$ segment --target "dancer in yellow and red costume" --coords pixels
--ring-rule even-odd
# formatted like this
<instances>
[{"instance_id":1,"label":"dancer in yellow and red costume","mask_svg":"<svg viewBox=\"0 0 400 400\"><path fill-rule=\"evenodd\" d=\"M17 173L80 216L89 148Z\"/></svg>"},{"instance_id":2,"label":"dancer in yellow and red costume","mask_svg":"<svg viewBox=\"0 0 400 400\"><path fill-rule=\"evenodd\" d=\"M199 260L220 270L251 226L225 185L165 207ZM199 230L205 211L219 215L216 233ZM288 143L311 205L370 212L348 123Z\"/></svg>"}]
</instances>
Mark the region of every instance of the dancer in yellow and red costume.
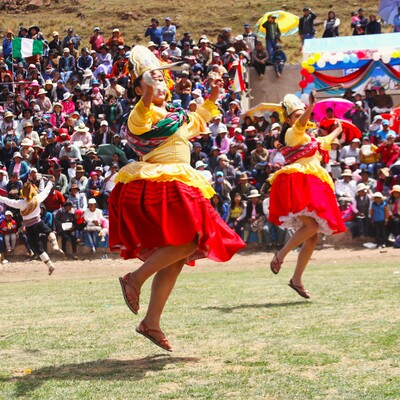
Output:
<instances>
[{"instance_id":1,"label":"dancer in yellow and red costume","mask_svg":"<svg viewBox=\"0 0 400 400\"><path fill-rule=\"evenodd\" d=\"M347 229L342 220L334 190L333 182L327 171L321 166L321 162L326 155L332 141L339 136L342 131L340 123L336 121L336 128L328 136L315 138L307 134L306 129L315 101L315 92L310 93L308 109L294 94L286 95L282 103L286 124L283 128L280 138L281 146L280 151L285 159L285 166L276 172L269 180L272 185L270 195L270 221L286 228L294 228L295 232L283 248L276 253L270 265L272 272L278 274L285 258L289 252L301 245L294 273L288 285L304 298L310 298L310 293L303 285L302 276L314 250L318 239L318 233L331 234L343 232Z\"/></svg>"},{"instance_id":2,"label":"dancer in yellow and red costume","mask_svg":"<svg viewBox=\"0 0 400 400\"><path fill-rule=\"evenodd\" d=\"M215 193L205 178L190 166L190 155L189 140L205 130L207 122L219 112L215 104L218 98L221 80L213 81L209 98L195 112L188 115L183 109L173 109L165 102L169 92L162 71L155 69L160 67L159 60L144 46L135 46L131 52L130 66L137 102L129 117L128 124L129 131L125 135L129 145L142 156L140 161L129 164L119 171L116 185L109 199L109 245L112 250L119 250L125 259L139 258L145 262L141 267L120 279L124 299L132 312L137 314L139 310L139 299L141 287L146 280L154 274L148 311L136 331L166 350L172 351L172 346L160 328L160 320L164 307L184 264L194 265L194 260L207 257L216 261L227 261L245 244L216 213L209 200Z\"/></svg>"}]
</instances>

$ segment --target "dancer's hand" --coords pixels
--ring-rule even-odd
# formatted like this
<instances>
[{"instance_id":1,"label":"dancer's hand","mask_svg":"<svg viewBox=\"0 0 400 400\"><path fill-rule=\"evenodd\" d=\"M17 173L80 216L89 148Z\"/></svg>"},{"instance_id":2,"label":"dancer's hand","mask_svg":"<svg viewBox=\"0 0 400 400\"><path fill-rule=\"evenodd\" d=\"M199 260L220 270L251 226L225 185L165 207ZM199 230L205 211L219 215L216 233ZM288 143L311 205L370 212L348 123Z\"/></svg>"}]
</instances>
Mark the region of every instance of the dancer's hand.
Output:
<instances>
[{"instance_id":1,"label":"dancer's hand","mask_svg":"<svg viewBox=\"0 0 400 400\"><path fill-rule=\"evenodd\" d=\"M316 103L316 91L311 91L309 95L309 105L312 106Z\"/></svg>"},{"instance_id":2,"label":"dancer's hand","mask_svg":"<svg viewBox=\"0 0 400 400\"><path fill-rule=\"evenodd\" d=\"M216 102L219 98L220 94L220 90L222 86L223 83L221 78L217 78L213 80L212 80L210 84L210 89L211 87L209 99L214 102Z\"/></svg>"},{"instance_id":3,"label":"dancer's hand","mask_svg":"<svg viewBox=\"0 0 400 400\"><path fill-rule=\"evenodd\" d=\"M335 125L335 129L339 129L340 130L340 134L343 130L342 124L340 120L336 120L334 124Z\"/></svg>"}]
</instances>

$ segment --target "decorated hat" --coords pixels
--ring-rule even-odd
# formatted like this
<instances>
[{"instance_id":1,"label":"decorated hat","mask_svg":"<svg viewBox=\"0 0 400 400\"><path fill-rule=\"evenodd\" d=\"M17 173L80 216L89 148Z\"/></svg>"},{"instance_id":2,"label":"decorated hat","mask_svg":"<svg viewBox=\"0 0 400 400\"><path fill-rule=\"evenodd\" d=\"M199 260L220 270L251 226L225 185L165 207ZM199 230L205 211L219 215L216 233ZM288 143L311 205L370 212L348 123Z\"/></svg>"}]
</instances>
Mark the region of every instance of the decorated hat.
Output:
<instances>
[{"instance_id":1,"label":"decorated hat","mask_svg":"<svg viewBox=\"0 0 400 400\"><path fill-rule=\"evenodd\" d=\"M305 110L305 104L296 96L292 94L287 94L284 98L283 102L281 102L281 104L285 114L289 117L293 112L300 110Z\"/></svg>"},{"instance_id":2,"label":"decorated hat","mask_svg":"<svg viewBox=\"0 0 400 400\"><path fill-rule=\"evenodd\" d=\"M135 80L139 77L145 72L152 69L160 66L160 62L152 52L146 47L140 45L136 45L132 50L129 60L129 65L131 73L132 79Z\"/></svg>"},{"instance_id":3,"label":"decorated hat","mask_svg":"<svg viewBox=\"0 0 400 400\"><path fill-rule=\"evenodd\" d=\"M254 190L251 190L249 195L248 196L249 199L254 198L260 197L261 195L258 191L257 189L252 189Z\"/></svg>"}]
</instances>

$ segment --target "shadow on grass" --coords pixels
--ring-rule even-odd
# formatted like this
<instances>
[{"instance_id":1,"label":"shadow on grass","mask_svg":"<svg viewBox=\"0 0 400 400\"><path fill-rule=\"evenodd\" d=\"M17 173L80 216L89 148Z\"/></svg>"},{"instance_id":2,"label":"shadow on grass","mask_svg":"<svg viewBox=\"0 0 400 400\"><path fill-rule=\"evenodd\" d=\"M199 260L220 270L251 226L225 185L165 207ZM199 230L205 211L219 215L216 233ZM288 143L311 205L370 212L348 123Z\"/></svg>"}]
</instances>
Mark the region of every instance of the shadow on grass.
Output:
<instances>
[{"instance_id":1,"label":"shadow on grass","mask_svg":"<svg viewBox=\"0 0 400 400\"><path fill-rule=\"evenodd\" d=\"M114 380L112 381L126 380L137 381L145 378L147 372L152 371L162 371L168 364L197 362L200 359L192 357L175 357L168 355L157 355L131 360L124 360L106 359L76 364L69 364L57 366L51 366L32 371L31 374L20 377L4 378L0 378L0 383L15 383L16 385L14 393L16 397L22 397L37 389L43 383L50 380L66 380L70 381L77 380L87 381L94 380Z\"/></svg>"},{"instance_id":2,"label":"shadow on grass","mask_svg":"<svg viewBox=\"0 0 400 400\"><path fill-rule=\"evenodd\" d=\"M294 302L273 303L253 304L243 304L231 307L219 307L217 306L213 307L209 307L203 308L206 310L215 310L220 311L226 313L230 313L237 310L246 309L272 308L286 307L310 305L311 303L308 301L298 301Z\"/></svg>"}]
</instances>

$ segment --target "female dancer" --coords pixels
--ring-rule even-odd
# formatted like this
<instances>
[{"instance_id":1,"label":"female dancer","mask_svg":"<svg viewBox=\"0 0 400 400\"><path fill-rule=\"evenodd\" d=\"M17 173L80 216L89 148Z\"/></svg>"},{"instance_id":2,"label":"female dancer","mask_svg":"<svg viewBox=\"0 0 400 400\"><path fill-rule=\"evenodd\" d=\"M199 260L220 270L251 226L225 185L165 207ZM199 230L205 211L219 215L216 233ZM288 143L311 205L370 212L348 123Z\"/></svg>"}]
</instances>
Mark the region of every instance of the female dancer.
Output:
<instances>
[{"instance_id":1,"label":"female dancer","mask_svg":"<svg viewBox=\"0 0 400 400\"><path fill-rule=\"evenodd\" d=\"M140 98L128 119L129 131L125 135L129 145L142 155L142 161L131 163L121 169L116 179L117 183L109 198L109 211L110 227L109 240L111 250L120 249L125 260L137 257L145 261L140 268L120 278L123 295L129 309L137 315L139 308L139 295L143 283L154 274L149 305L145 317L135 330L168 352L173 347L160 329L161 314L184 264L194 265L194 259L205 257L218 261L227 261L240 249L245 246L241 239L225 224L212 207L209 200L215 193L205 178L190 166L189 139L205 131L206 122L219 112L214 102L218 99L221 84L219 80L213 82L209 99L189 116L181 109L173 110L165 103L169 92L161 70L151 70L160 66L159 60L144 46L135 46L131 52L130 65L135 94Z\"/></svg>"},{"instance_id":2,"label":"female dancer","mask_svg":"<svg viewBox=\"0 0 400 400\"><path fill-rule=\"evenodd\" d=\"M26 229L29 244L35 253L39 255L40 259L45 263L48 268L48 274L51 275L54 270L54 266L48 255L44 250L42 241L41 234L48 236L55 250L59 250L56 238L52 230L40 219L40 204L46 199L54 185L54 178L50 178L44 190L38 194L36 186L29 182L24 183L22 190L23 199L17 200L13 200L6 197L0 196L0 203L3 203L10 207L19 209L23 219L23 223Z\"/></svg>"},{"instance_id":3,"label":"female dancer","mask_svg":"<svg viewBox=\"0 0 400 400\"><path fill-rule=\"evenodd\" d=\"M272 185L270 197L270 214L269 218L272 223L288 228L297 229L295 233L283 248L276 253L270 264L270 268L274 274L279 273L282 264L287 254L298 246L302 244L294 273L288 285L304 298L310 298L310 292L303 287L302 276L313 252L318 239L318 232L329 234L344 232L345 229L334 193L334 188L332 180L327 171L321 167L322 157L327 155L332 140L338 137L342 130L341 124L337 123L337 127L327 136L315 139L310 137L306 132L306 126L314 106L315 100L315 92L310 93L309 106L305 111L305 105L294 95L286 95L282 103L287 125L281 132L280 141L284 147L280 149L281 153L285 158L286 165L275 173L270 179Z\"/></svg>"}]
</instances>

